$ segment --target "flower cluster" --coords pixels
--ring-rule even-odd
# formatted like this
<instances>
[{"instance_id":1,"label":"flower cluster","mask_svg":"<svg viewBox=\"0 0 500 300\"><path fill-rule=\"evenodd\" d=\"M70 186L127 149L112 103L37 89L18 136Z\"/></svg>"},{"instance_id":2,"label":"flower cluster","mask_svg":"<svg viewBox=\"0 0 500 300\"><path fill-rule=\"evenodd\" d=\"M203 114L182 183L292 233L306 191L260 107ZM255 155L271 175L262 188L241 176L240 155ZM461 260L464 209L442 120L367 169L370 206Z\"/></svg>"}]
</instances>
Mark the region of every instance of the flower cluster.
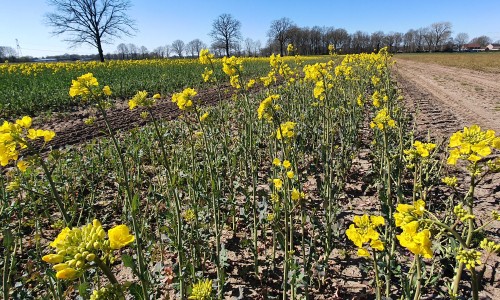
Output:
<instances>
[{"instance_id":1,"label":"flower cluster","mask_svg":"<svg viewBox=\"0 0 500 300\"><path fill-rule=\"evenodd\" d=\"M138 106L151 107L155 104L156 99L158 99L161 97L160 94L156 94L151 98L146 97L148 96L148 95L147 91L140 91L136 93L136 94L128 103L130 110L132 110L136 107Z\"/></svg>"},{"instance_id":2,"label":"flower cluster","mask_svg":"<svg viewBox=\"0 0 500 300\"><path fill-rule=\"evenodd\" d=\"M463 131L457 131L450 137L450 141L448 146L451 150L447 162L451 165L455 165L459 159L466 160L475 163L492 153L492 148L500 149L500 137L496 137L493 130L482 131L478 125L473 125L470 127L464 127Z\"/></svg>"},{"instance_id":3,"label":"flower cluster","mask_svg":"<svg viewBox=\"0 0 500 300\"><path fill-rule=\"evenodd\" d=\"M462 204L459 204L455 206L453 211L456 216L460 219L460 221L464 222L470 219L475 219L475 217L473 214L469 214L463 207Z\"/></svg>"},{"instance_id":4,"label":"flower cluster","mask_svg":"<svg viewBox=\"0 0 500 300\"><path fill-rule=\"evenodd\" d=\"M50 130L37 129L31 128L32 124L32 119L28 116L24 116L13 123L6 121L0 126L0 166L6 166L11 161L17 161L19 157L19 151L28 147L29 140L35 140L42 137L45 143L51 141L55 136L55 132ZM24 162L19 160L18 166L21 171L25 170L28 165Z\"/></svg>"},{"instance_id":5,"label":"flower cluster","mask_svg":"<svg viewBox=\"0 0 500 300\"><path fill-rule=\"evenodd\" d=\"M172 102L173 102L177 104L179 109L184 110L189 110L193 105L193 99L197 94L197 93L194 89L190 88L185 88L182 92L178 93L174 93L172 96Z\"/></svg>"},{"instance_id":6,"label":"flower cluster","mask_svg":"<svg viewBox=\"0 0 500 300\"><path fill-rule=\"evenodd\" d=\"M467 249L461 249L463 250L459 250L456 259L460 262L465 264L467 269L471 270L475 268L476 265L481 265L481 252L478 251L474 249L465 250Z\"/></svg>"},{"instance_id":7,"label":"flower cluster","mask_svg":"<svg viewBox=\"0 0 500 300\"><path fill-rule=\"evenodd\" d=\"M69 91L69 95L72 97L80 96L84 99L88 99L92 94L99 95L100 91L98 89L99 84L97 80L92 73L87 73L77 78L77 80L72 80L72 84ZM109 96L112 94L111 90L108 86L104 86L102 90L105 96Z\"/></svg>"},{"instance_id":8,"label":"flower cluster","mask_svg":"<svg viewBox=\"0 0 500 300\"><path fill-rule=\"evenodd\" d=\"M199 56L199 60L201 64L211 64L211 63L214 58L214 54L210 53L209 49L202 49L200 52Z\"/></svg>"},{"instance_id":9,"label":"flower cluster","mask_svg":"<svg viewBox=\"0 0 500 300\"><path fill-rule=\"evenodd\" d=\"M80 228L64 228L50 245L51 247L55 248L55 253L44 255L42 260L53 265L54 270L57 271L56 276L59 279L65 279L69 280L74 279L82 275L83 271L89 267L91 263L98 259L109 257L112 250L119 249L131 243L136 239L129 232L127 225L119 225L113 228L108 231L108 239L106 239L106 234L101 224L98 220L93 220L93 222Z\"/></svg>"},{"instance_id":10,"label":"flower cluster","mask_svg":"<svg viewBox=\"0 0 500 300\"><path fill-rule=\"evenodd\" d=\"M481 241L480 246L480 247L490 253L500 253L500 244L493 241L491 241L486 238L485 238Z\"/></svg>"},{"instance_id":11,"label":"flower cluster","mask_svg":"<svg viewBox=\"0 0 500 300\"><path fill-rule=\"evenodd\" d=\"M421 199L416 201L413 205L407 204L398 204L396 208L397 212L393 214L395 221L396 227L401 227L413 221L417 220L422 217L425 211L425 202Z\"/></svg>"},{"instance_id":12,"label":"flower cluster","mask_svg":"<svg viewBox=\"0 0 500 300\"><path fill-rule=\"evenodd\" d=\"M91 296L90 295L90 300L113 300L111 299L123 300L125 299L123 291L123 287L119 284L109 284L97 290L94 290Z\"/></svg>"},{"instance_id":13,"label":"flower cluster","mask_svg":"<svg viewBox=\"0 0 500 300\"><path fill-rule=\"evenodd\" d=\"M260 104L257 110L258 115L258 119L264 119L268 121L272 121L273 115L273 110L279 110L280 106L277 104L273 104L273 102L279 99L280 95L276 94L272 94L265 98Z\"/></svg>"},{"instance_id":14,"label":"flower cluster","mask_svg":"<svg viewBox=\"0 0 500 300\"><path fill-rule=\"evenodd\" d=\"M407 156L407 160L413 161L419 158L425 158L429 156L430 155L430 151L434 150L436 148L436 144L432 143L423 143L419 141L415 141L410 149L404 150L404 152Z\"/></svg>"},{"instance_id":15,"label":"flower cluster","mask_svg":"<svg viewBox=\"0 0 500 300\"><path fill-rule=\"evenodd\" d=\"M396 208L397 212L394 215L396 226L402 229L402 233L396 236L401 246L406 248L416 255L421 255L426 258L430 258L434 255L431 249L432 243L430 239L431 235L430 230L426 228L419 231L421 225L419 220L423 215L425 211L425 202L422 200L418 200L413 205L405 204L398 204Z\"/></svg>"},{"instance_id":16,"label":"flower cluster","mask_svg":"<svg viewBox=\"0 0 500 300\"><path fill-rule=\"evenodd\" d=\"M206 300L211 299L212 289L212 280L208 279L204 279L206 280L201 280L197 283L193 285L191 295L187 298L190 300Z\"/></svg>"},{"instance_id":17,"label":"flower cluster","mask_svg":"<svg viewBox=\"0 0 500 300\"><path fill-rule=\"evenodd\" d=\"M293 138L295 135L294 129L297 123L289 121L288 122L282 123L276 132L276 138L279 140L285 140Z\"/></svg>"},{"instance_id":18,"label":"flower cluster","mask_svg":"<svg viewBox=\"0 0 500 300\"><path fill-rule=\"evenodd\" d=\"M389 127L395 127L396 125L395 121L392 119L387 108L384 108L380 110L379 111L373 120L370 124L370 126L373 130L373 128L378 128L379 130L383 130L388 128Z\"/></svg>"},{"instance_id":19,"label":"flower cluster","mask_svg":"<svg viewBox=\"0 0 500 300\"><path fill-rule=\"evenodd\" d=\"M370 256L369 251L365 248L364 244L369 243L370 247L378 251L383 251L384 247L383 243L379 239L379 234L376 229L378 227L385 224L385 219L381 216L372 216L364 215L362 216L354 216L353 222L346 231L347 236L358 248L358 256Z\"/></svg>"}]
</instances>

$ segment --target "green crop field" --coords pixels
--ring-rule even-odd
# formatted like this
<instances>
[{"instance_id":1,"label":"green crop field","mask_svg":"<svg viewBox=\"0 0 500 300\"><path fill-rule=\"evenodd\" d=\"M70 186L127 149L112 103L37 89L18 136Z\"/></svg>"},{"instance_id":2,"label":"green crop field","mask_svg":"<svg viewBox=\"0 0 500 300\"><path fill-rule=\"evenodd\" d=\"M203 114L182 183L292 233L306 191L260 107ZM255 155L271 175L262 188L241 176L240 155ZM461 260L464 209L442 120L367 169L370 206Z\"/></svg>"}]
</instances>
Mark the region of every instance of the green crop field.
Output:
<instances>
[{"instance_id":1,"label":"green crop field","mask_svg":"<svg viewBox=\"0 0 500 300\"><path fill-rule=\"evenodd\" d=\"M415 138L411 116L406 113L403 98L391 76L392 58L384 48L380 53L320 57L216 58L204 49L199 60L7 65L0 66L0 101L3 121L0 125L0 211L2 291L3 299L261 299L350 299L363 292L370 299L406 299L464 297L478 298L478 290L491 284L481 279L489 256L500 251L499 243L476 221L479 217L489 224L500 221L499 212L478 212L475 192L486 174L500 171L500 138L492 131L473 125L453 134L445 145ZM59 133L38 127L30 116L78 107L82 103L93 107L96 115L85 124L106 136L59 149L51 148ZM112 123L121 117L110 105L117 99L126 99L130 110L148 122L142 127L118 131ZM162 104L158 99L172 101L177 111L174 118L159 118L154 108ZM204 106L198 99L211 89L219 99L216 105ZM361 280L373 289L355 290ZM343 270L363 275L351 276Z\"/></svg>"}]
</instances>

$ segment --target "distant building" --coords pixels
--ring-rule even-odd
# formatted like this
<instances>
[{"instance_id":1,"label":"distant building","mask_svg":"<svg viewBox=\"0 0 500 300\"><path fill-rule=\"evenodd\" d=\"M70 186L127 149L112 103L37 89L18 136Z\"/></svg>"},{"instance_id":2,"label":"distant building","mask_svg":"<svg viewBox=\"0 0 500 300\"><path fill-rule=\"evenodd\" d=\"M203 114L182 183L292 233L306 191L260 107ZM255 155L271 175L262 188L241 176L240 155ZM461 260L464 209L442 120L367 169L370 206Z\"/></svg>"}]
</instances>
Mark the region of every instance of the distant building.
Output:
<instances>
[{"instance_id":1,"label":"distant building","mask_svg":"<svg viewBox=\"0 0 500 300\"><path fill-rule=\"evenodd\" d=\"M471 43L469 44L465 44L463 45L461 50L464 51L469 52L473 52L484 51L484 47L483 49L480 44L476 43Z\"/></svg>"},{"instance_id":2,"label":"distant building","mask_svg":"<svg viewBox=\"0 0 500 300\"><path fill-rule=\"evenodd\" d=\"M486 46L485 51L500 51L500 44L496 44L496 43L494 44L490 44Z\"/></svg>"}]
</instances>

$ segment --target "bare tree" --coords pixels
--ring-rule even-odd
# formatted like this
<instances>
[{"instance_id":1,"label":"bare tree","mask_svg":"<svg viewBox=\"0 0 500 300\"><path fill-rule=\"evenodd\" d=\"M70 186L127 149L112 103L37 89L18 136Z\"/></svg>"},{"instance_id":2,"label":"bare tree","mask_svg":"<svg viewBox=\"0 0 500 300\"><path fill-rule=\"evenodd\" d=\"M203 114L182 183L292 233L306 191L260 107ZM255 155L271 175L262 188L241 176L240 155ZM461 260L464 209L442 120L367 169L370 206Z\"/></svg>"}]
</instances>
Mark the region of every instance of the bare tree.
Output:
<instances>
[{"instance_id":1,"label":"bare tree","mask_svg":"<svg viewBox=\"0 0 500 300\"><path fill-rule=\"evenodd\" d=\"M464 44L466 44L469 39L469 35L467 33L461 32L462 33L458 33L455 38L455 42L458 48L458 51L461 51Z\"/></svg>"},{"instance_id":2,"label":"bare tree","mask_svg":"<svg viewBox=\"0 0 500 300\"><path fill-rule=\"evenodd\" d=\"M0 46L0 58L3 59L8 59L8 58L12 59L16 57L17 55L17 51L13 48L9 46Z\"/></svg>"},{"instance_id":3,"label":"bare tree","mask_svg":"<svg viewBox=\"0 0 500 300\"><path fill-rule=\"evenodd\" d=\"M212 30L209 35L213 38L213 44L219 45L223 45L225 50L226 56L230 56L230 50L235 48L241 39L241 22L235 19L229 14L222 14L213 22L212 26Z\"/></svg>"},{"instance_id":4,"label":"bare tree","mask_svg":"<svg viewBox=\"0 0 500 300\"><path fill-rule=\"evenodd\" d=\"M278 41L281 56L285 55L284 54L284 48L286 43L290 37L288 32L291 28L295 26L293 22L289 19L285 17L281 18L282 19L272 21L269 30L267 34L271 41Z\"/></svg>"},{"instance_id":5,"label":"bare tree","mask_svg":"<svg viewBox=\"0 0 500 300\"><path fill-rule=\"evenodd\" d=\"M384 32L382 31L377 31L373 33L372 33L370 37L371 45L373 51L377 52L383 47L383 43L385 36Z\"/></svg>"},{"instance_id":6,"label":"bare tree","mask_svg":"<svg viewBox=\"0 0 500 300\"><path fill-rule=\"evenodd\" d=\"M199 39L195 39L186 44L186 51L189 51L193 57L195 56L199 56L199 54L202 49L207 47L205 43L204 43Z\"/></svg>"},{"instance_id":7,"label":"bare tree","mask_svg":"<svg viewBox=\"0 0 500 300\"><path fill-rule=\"evenodd\" d=\"M448 40L448 39L451 35L452 24L449 22L437 22L439 23L435 23L431 24L430 29L431 32L433 37L434 45L435 50L441 50L441 47L444 42Z\"/></svg>"},{"instance_id":8,"label":"bare tree","mask_svg":"<svg viewBox=\"0 0 500 300\"><path fill-rule=\"evenodd\" d=\"M181 40L175 40L172 44L171 46L173 51L179 56L177 57L183 57L183 53L185 49L185 43Z\"/></svg>"},{"instance_id":9,"label":"bare tree","mask_svg":"<svg viewBox=\"0 0 500 300\"><path fill-rule=\"evenodd\" d=\"M483 35L483 36L476 37L471 40L471 43L479 44L481 47L485 47L486 46L492 42L492 39L490 37L486 36Z\"/></svg>"},{"instance_id":10,"label":"bare tree","mask_svg":"<svg viewBox=\"0 0 500 300\"><path fill-rule=\"evenodd\" d=\"M168 44L164 46L164 48L165 54L164 54L166 58L169 58L172 50L172 46Z\"/></svg>"},{"instance_id":11,"label":"bare tree","mask_svg":"<svg viewBox=\"0 0 500 300\"><path fill-rule=\"evenodd\" d=\"M129 43L127 47L128 47L129 52L131 60L132 59L136 59L139 51L139 49L135 44L131 43Z\"/></svg>"},{"instance_id":12,"label":"bare tree","mask_svg":"<svg viewBox=\"0 0 500 300\"><path fill-rule=\"evenodd\" d=\"M141 57L144 59L148 53L148 49L144 46L141 46L139 50L141 54Z\"/></svg>"},{"instance_id":13,"label":"bare tree","mask_svg":"<svg viewBox=\"0 0 500 300\"><path fill-rule=\"evenodd\" d=\"M126 44L122 43L120 43L117 47L117 53L121 55L121 59L125 59L129 52L128 46Z\"/></svg>"},{"instance_id":14,"label":"bare tree","mask_svg":"<svg viewBox=\"0 0 500 300\"><path fill-rule=\"evenodd\" d=\"M136 31L135 22L128 17L127 11L131 6L130 0L48 0L48 4L54 8L55 12L45 15L46 23L55 29L51 32L55 35L67 34L69 36L65 40L74 46L82 44L89 44L97 48L100 60L104 62L104 57L102 44L110 42L113 38L123 36L121 35L131 36Z\"/></svg>"}]
</instances>

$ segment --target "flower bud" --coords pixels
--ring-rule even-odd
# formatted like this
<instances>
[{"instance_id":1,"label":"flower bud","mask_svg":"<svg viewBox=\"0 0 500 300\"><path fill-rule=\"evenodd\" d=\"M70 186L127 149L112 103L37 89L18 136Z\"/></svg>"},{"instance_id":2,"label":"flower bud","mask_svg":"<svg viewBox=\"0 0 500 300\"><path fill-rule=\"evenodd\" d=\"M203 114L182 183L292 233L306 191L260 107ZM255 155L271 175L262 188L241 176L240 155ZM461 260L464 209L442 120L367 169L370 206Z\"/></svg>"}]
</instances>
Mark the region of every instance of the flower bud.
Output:
<instances>
[{"instance_id":1,"label":"flower bud","mask_svg":"<svg viewBox=\"0 0 500 300\"><path fill-rule=\"evenodd\" d=\"M90 262L95 260L96 255L93 253L88 253L90 254L86 255L85 259L88 261L90 261Z\"/></svg>"}]
</instances>

